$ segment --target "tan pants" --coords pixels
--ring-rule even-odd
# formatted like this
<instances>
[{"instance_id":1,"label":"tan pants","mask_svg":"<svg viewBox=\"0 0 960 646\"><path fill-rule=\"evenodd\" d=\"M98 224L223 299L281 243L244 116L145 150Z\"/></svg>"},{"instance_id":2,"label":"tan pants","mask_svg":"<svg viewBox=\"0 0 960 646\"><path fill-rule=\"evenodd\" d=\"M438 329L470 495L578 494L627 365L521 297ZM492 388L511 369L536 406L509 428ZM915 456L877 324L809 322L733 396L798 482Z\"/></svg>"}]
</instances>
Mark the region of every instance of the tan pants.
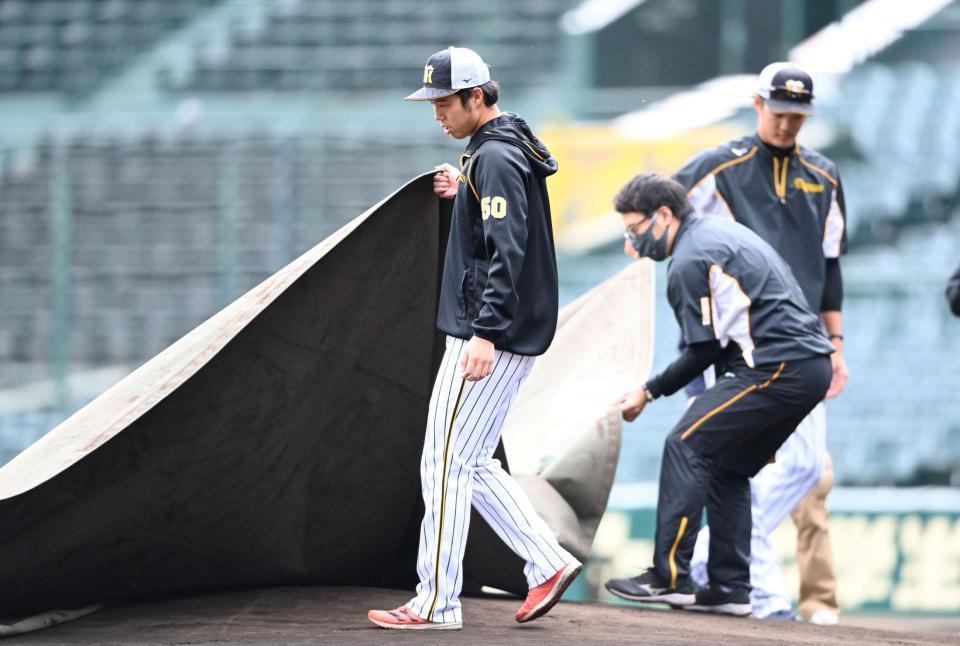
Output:
<instances>
[{"instance_id":1,"label":"tan pants","mask_svg":"<svg viewBox=\"0 0 960 646\"><path fill-rule=\"evenodd\" d=\"M825 459L823 475L817 484L797 506L790 515L797 528L797 562L800 580L800 588L798 609L803 618L807 619L817 611L823 609L839 612L836 596L837 582L829 532L829 524L826 498L833 485L833 466L829 453Z\"/></svg>"}]
</instances>

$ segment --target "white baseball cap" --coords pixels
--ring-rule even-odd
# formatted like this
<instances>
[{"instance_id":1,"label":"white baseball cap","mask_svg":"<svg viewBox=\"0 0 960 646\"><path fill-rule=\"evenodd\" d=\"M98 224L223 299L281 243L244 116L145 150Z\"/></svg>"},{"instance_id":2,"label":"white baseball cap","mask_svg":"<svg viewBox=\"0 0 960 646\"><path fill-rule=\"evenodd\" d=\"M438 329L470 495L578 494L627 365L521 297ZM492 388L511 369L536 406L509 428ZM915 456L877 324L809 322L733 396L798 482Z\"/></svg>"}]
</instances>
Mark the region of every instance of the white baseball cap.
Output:
<instances>
[{"instance_id":1,"label":"white baseball cap","mask_svg":"<svg viewBox=\"0 0 960 646\"><path fill-rule=\"evenodd\" d=\"M759 75L757 95L766 100L771 110L782 113L794 113L808 115L814 113L813 100L813 81L810 75L793 63L785 62L776 62L766 66Z\"/></svg>"},{"instance_id":2,"label":"white baseball cap","mask_svg":"<svg viewBox=\"0 0 960 646\"><path fill-rule=\"evenodd\" d=\"M480 86L490 81L489 67L476 52L468 48L450 46L449 48L437 52L430 57L424 67L423 78L423 87L406 97L404 100L427 101L445 97L453 94L462 89Z\"/></svg>"}]
</instances>

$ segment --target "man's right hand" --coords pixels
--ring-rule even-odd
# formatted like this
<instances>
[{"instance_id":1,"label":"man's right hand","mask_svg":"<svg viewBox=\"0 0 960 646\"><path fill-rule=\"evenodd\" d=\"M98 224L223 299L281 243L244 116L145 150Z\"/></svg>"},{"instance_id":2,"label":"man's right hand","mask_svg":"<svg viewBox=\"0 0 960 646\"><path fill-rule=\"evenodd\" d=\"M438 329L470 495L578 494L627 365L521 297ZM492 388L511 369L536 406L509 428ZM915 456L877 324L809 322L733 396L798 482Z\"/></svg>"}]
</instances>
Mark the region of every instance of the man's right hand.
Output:
<instances>
[{"instance_id":1,"label":"man's right hand","mask_svg":"<svg viewBox=\"0 0 960 646\"><path fill-rule=\"evenodd\" d=\"M438 172L434 175L434 191L440 198L449 199L453 199L456 195L459 183L457 178L460 176L460 171L455 167L448 163L444 163L436 167Z\"/></svg>"},{"instance_id":2,"label":"man's right hand","mask_svg":"<svg viewBox=\"0 0 960 646\"><path fill-rule=\"evenodd\" d=\"M480 337L473 336L469 341L463 351L459 365L462 377L467 381L479 381L490 375L496 360L494 343Z\"/></svg>"},{"instance_id":3,"label":"man's right hand","mask_svg":"<svg viewBox=\"0 0 960 646\"><path fill-rule=\"evenodd\" d=\"M648 402L644 388L632 390L622 394L616 403L619 405L623 419L628 422L634 421L642 412Z\"/></svg>"}]
</instances>

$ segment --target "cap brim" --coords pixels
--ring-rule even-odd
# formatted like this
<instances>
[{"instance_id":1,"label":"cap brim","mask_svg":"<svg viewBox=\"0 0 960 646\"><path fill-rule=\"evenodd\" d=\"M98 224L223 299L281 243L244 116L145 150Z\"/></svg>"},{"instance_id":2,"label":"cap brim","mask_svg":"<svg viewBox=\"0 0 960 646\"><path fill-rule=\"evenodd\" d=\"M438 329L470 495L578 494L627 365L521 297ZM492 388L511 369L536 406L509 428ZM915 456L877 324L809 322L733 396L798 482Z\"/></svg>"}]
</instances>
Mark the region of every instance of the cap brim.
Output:
<instances>
[{"instance_id":1,"label":"cap brim","mask_svg":"<svg viewBox=\"0 0 960 646\"><path fill-rule=\"evenodd\" d=\"M812 115L814 111L813 103L806 103L794 101L789 101L773 99L765 99L768 106L773 112L782 113L789 113L807 115Z\"/></svg>"},{"instance_id":2,"label":"cap brim","mask_svg":"<svg viewBox=\"0 0 960 646\"><path fill-rule=\"evenodd\" d=\"M422 87L422 88L404 98L404 100L413 101L429 101L446 97L456 93L459 90L444 88Z\"/></svg>"}]
</instances>

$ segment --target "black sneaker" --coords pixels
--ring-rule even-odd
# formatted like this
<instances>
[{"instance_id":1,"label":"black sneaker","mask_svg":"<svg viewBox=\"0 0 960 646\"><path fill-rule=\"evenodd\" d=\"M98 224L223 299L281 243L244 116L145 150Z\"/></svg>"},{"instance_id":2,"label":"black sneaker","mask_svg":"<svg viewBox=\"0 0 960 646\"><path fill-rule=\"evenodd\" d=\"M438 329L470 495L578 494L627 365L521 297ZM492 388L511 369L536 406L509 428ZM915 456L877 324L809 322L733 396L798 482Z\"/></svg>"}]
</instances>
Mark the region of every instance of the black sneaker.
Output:
<instances>
[{"instance_id":1,"label":"black sneaker","mask_svg":"<svg viewBox=\"0 0 960 646\"><path fill-rule=\"evenodd\" d=\"M741 588L730 590L725 590L719 587L705 587L696 589L695 600L692 604L683 606L685 610L708 612L744 617L750 615L752 611L749 591Z\"/></svg>"},{"instance_id":2,"label":"black sneaker","mask_svg":"<svg viewBox=\"0 0 960 646\"><path fill-rule=\"evenodd\" d=\"M611 593L621 598L633 601L650 602L664 602L676 607L684 607L695 602L694 588L689 579L679 582L672 590L667 582L657 575L652 568L633 578L611 579L605 583L605 588Z\"/></svg>"}]
</instances>

